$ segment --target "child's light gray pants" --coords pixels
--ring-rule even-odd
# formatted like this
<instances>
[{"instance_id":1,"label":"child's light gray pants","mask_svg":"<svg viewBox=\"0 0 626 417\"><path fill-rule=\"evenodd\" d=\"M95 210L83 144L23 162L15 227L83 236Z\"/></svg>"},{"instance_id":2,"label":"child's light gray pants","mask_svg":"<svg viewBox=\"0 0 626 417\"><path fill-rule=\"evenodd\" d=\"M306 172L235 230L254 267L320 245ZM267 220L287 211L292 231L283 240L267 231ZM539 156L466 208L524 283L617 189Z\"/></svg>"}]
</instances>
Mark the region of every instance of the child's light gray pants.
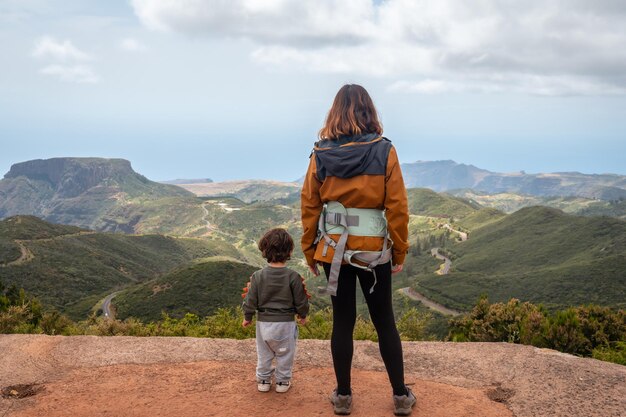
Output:
<instances>
[{"instance_id":1,"label":"child's light gray pants","mask_svg":"<svg viewBox=\"0 0 626 417\"><path fill-rule=\"evenodd\" d=\"M298 329L295 321L283 322L261 322L257 321L256 326L257 364L256 375L258 383L263 380L270 381L275 369L272 366L272 359L276 359L275 377L277 382L289 382L292 376L292 368L296 351L296 343L298 336Z\"/></svg>"}]
</instances>

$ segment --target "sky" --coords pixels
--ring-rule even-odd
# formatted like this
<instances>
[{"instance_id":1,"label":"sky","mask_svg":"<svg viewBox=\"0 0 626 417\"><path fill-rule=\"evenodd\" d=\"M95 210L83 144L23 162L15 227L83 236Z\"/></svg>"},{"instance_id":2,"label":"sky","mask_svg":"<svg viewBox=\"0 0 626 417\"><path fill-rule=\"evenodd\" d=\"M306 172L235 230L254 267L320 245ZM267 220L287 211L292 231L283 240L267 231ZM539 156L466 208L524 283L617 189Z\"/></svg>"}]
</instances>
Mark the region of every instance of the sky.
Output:
<instances>
[{"instance_id":1,"label":"sky","mask_svg":"<svg viewBox=\"0 0 626 417\"><path fill-rule=\"evenodd\" d=\"M14 163L33 159L69 156L112 157L129 159L135 170L154 180L184 178L297 180L304 173L314 141L338 89L345 83L359 83L369 91L380 113L385 135L393 141L402 162L449 159L494 171L626 173L626 2L618 0L423 1L419 0L0 0L0 176Z\"/></svg>"}]
</instances>

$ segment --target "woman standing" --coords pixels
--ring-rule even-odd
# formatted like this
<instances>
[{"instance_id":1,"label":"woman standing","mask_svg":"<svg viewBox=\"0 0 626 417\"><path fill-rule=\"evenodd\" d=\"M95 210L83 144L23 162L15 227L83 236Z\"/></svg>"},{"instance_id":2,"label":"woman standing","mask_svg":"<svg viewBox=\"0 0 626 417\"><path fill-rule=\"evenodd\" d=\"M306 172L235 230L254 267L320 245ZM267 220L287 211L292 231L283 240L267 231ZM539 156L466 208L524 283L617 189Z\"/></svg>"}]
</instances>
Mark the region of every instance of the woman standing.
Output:
<instances>
[{"instance_id":1,"label":"woman standing","mask_svg":"<svg viewBox=\"0 0 626 417\"><path fill-rule=\"evenodd\" d=\"M394 413L398 415L409 415L416 401L414 394L405 386L402 348L393 313L391 275L401 271L408 248L408 209L407 196L397 155L390 141L382 136L382 127L372 100L366 90L358 85L344 85L336 95L313 151L301 193L302 222L303 226L302 248L312 274L319 275L317 265L322 264L328 280L327 292L331 295L333 310L333 326L331 348L337 385L330 398L336 414L350 415L352 401L351 380L350 376L353 351L353 331L356 319L356 284L357 278L364 293L371 319L378 334L380 351L393 389Z\"/></svg>"}]
</instances>

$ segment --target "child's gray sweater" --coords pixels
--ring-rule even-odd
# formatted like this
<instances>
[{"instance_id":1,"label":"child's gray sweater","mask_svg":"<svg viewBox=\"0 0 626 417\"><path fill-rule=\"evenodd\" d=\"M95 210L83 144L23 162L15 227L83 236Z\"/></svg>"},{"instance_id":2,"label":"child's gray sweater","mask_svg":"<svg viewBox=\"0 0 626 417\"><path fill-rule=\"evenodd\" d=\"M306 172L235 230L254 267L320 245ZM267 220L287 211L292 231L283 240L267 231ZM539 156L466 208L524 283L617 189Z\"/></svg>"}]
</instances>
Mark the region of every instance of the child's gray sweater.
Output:
<instances>
[{"instance_id":1,"label":"child's gray sweater","mask_svg":"<svg viewBox=\"0 0 626 417\"><path fill-rule=\"evenodd\" d=\"M246 320L252 320L253 315L258 311L258 321L275 322L293 321L295 313L302 318L307 316L309 309L308 296L302 279L298 273L286 267L274 267L268 266L255 272L251 277L251 284L243 303L244 316Z\"/></svg>"}]
</instances>

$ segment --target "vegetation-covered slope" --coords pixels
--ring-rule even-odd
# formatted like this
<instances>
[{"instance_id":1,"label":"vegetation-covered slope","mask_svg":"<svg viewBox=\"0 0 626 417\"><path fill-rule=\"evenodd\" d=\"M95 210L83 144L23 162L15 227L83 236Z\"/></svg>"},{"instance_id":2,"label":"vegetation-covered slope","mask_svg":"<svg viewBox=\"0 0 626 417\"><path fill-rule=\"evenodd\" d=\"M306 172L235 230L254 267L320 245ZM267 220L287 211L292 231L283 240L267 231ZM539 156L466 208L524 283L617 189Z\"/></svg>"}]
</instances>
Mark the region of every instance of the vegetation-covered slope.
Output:
<instances>
[{"instance_id":1,"label":"vegetation-covered slope","mask_svg":"<svg viewBox=\"0 0 626 417\"><path fill-rule=\"evenodd\" d=\"M153 280L132 287L118 294L113 301L118 318L135 317L145 321L158 321L161 317L161 313L165 312L174 317L181 318L187 313L191 313L202 316L211 314L221 307L233 307L241 303L242 288L246 285L251 275L258 267L238 262L227 260L210 260L182 268Z\"/></svg>"},{"instance_id":2,"label":"vegetation-covered slope","mask_svg":"<svg viewBox=\"0 0 626 417\"><path fill-rule=\"evenodd\" d=\"M0 246L0 259L16 261L14 246L25 249L27 256L19 262L4 263L0 270L4 282L22 287L48 304L79 317L86 313L100 297L116 288L153 278L198 258L218 256L240 257L239 252L229 243L187 238L177 238L158 235L131 235L100 233L64 226L51 224L35 218L18 216L0 221L4 245ZM11 236L19 237L19 241L11 240Z\"/></svg>"},{"instance_id":3,"label":"vegetation-covered slope","mask_svg":"<svg viewBox=\"0 0 626 417\"><path fill-rule=\"evenodd\" d=\"M409 206L409 210L411 214L416 215L440 217L462 218L474 212L481 207L477 204L473 204L466 200L442 193L438 193L426 188L414 188L407 190Z\"/></svg>"},{"instance_id":4,"label":"vegetation-covered slope","mask_svg":"<svg viewBox=\"0 0 626 417\"><path fill-rule=\"evenodd\" d=\"M528 207L474 231L468 241L447 246L453 257L453 272L445 276L427 276L420 278L419 286L422 291L450 306L466 309L482 294L487 294L492 301L504 301L512 297L553 307L560 307L592 303L623 308L626 304L626 222L608 217L583 217L568 215L558 210L544 207Z\"/></svg>"}]
</instances>

